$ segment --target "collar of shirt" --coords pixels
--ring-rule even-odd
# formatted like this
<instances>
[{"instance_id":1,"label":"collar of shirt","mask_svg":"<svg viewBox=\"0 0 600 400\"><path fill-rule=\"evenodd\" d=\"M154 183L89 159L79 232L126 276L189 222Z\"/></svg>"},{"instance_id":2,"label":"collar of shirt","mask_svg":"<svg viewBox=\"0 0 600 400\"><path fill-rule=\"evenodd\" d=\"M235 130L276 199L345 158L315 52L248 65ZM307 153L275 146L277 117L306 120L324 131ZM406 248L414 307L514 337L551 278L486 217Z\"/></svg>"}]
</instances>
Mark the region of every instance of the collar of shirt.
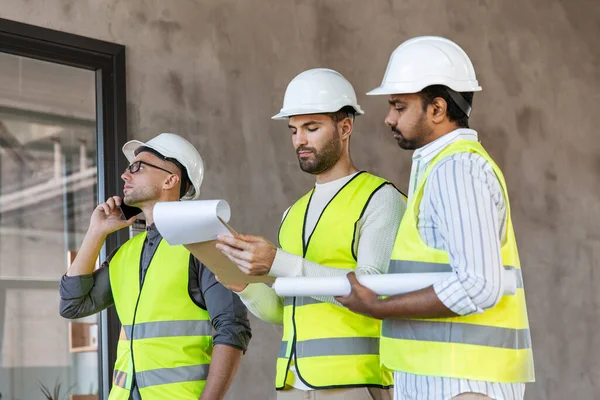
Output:
<instances>
[{"instance_id":1,"label":"collar of shirt","mask_svg":"<svg viewBox=\"0 0 600 400\"><path fill-rule=\"evenodd\" d=\"M478 135L476 131L468 128L459 128L444 135L430 143L416 150L413 154L413 158L408 198L411 198L414 191L422 176L431 162L445 147L454 142L460 140L478 140Z\"/></svg>"},{"instance_id":2,"label":"collar of shirt","mask_svg":"<svg viewBox=\"0 0 600 400\"><path fill-rule=\"evenodd\" d=\"M152 223L152 224L146 227L147 239L153 241L154 239L161 238L161 236L159 232L154 223Z\"/></svg>"},{"instance_id":3,"label":"collar of shirt","mask_svg":"<svg viewBox=\"0 0 600 400\"><path fill-rule=\"evenodd\" d=\"M468 128L459 128L444 135L430 143L416 150L413 155L413 160L420 160L421 163L429 164L437 154L438 154L451 143L460 140L469 140L478 141L478 135L476 131Z\"/></svg>"},{"instance_id":4,"label":"collar of shirt","mask_svg":"<svg viewBox=\"0 0 600 400\"><path fill-rule=\"evenodd\" d=\"M346 183L353 177L360 172L361 171L359 171L335 180L326 183L318 184L320 183L315 183L315 188L321 188L334 187L341 186Z\"/></svg>"}]
</instances>

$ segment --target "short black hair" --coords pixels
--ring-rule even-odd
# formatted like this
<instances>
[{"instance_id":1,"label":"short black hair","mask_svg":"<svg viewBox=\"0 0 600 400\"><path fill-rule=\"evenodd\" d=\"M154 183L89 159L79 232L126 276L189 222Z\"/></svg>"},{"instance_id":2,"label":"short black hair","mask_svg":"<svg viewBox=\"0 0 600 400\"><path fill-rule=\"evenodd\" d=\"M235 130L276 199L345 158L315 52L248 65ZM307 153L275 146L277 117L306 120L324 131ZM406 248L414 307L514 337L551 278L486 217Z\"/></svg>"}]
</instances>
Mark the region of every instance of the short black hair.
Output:
<instances>
[{"instance_id":1,"label":"short black hair","mask_svg":"<svg viewBox=\"0 0 600 400\"><path fill-rule=\"evenodd\" d=\"M456 123L458 127L465 128L469 128L469 118L465 113L455 102L450 96L446 87L442 85L434 85L423 88L419 93L422 103L423 111L426 111L428 105L432 104L435 98L443 98L447 104L447 114L449 121ZM462 92L457 94L462 96L469 105L472 106L474 92Z\"/></svg>"},{"instance_id":2,"label":"short black hair","mask_svg":"<svg viewBox=\"0 0 600 400\"><path fill-rule=\"evenodd\" d=\"M176 158L166 157L156 150L146 146L141 146L133 152L135 156L143 152L148 152L163 160L170 162L174 164L178 167L181 172L180 194L179 198L182 198L187 192L191 183L188 176L187 170Z\"/></svg>"},{"instance_id":3,"label":"short black hair","mask_svg":"<svg viewBox=\"0 0 600 400\"><path fill-rule=\"evenodd\" d=\"M337 123L349 117L353 120L357 111L351 106L345 106L336 112L331 113L327 114L330 116L334 123Z\"/></svg>"}]
</instances>

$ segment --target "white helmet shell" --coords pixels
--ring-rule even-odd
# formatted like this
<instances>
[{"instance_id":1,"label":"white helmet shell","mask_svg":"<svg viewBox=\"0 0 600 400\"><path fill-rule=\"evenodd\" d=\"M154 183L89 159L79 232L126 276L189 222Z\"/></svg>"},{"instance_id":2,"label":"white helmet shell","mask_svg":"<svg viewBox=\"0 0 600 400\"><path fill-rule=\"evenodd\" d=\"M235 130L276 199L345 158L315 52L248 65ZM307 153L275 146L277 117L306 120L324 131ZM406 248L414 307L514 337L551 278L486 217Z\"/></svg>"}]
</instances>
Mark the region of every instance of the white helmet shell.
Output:
<instances>
[{"instance_id":1,"label":"white helmet shell","mask_svg":"<svg viewBox=\"0 0 600 400\"><path fill-rule=\"evenodd\" d=\"M476 78L475 71L471 61L465 51L454 42L445 38L434 36L422 36L407 40L394 50L391 56L381 85L367 93L367 95L384 95L418 93L427 86L436 85L443 85L457 92L473 92L482 90Z\"/></svg>"},{"instance_id":2,"label":"white helmet shell","mask_svg":"<svg viewBox=\"0 0 600 400\"><path fill-rule=\"evenodd\" d=\"M338 72L330 69L320 68L305 71L296 76L288 85L286 90L282 107L279 113L271 118L278 120L287 119L292 116L297 115L316 114L336 112L346 106L352 107L357 115L365 114L358 104L354 89L348 80Z\"/></svg>"}]
</instances>

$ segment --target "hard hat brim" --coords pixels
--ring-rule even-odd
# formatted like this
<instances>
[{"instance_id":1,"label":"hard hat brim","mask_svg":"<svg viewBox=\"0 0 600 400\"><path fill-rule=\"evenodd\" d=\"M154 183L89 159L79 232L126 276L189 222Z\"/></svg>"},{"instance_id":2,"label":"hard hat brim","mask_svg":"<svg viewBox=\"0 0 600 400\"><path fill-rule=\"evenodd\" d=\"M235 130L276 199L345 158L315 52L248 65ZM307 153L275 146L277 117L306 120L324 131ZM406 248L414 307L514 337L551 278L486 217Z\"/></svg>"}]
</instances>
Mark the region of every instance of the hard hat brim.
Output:
<instances>
[{"instance_id":1,"label":"hard hat brim","mask_svg":"<svg viewBox=\"0 0 600 400\"><path fill-rule=\"evenodd\" d=\"M303 115L324 114L328 114L336 112L345 106L343 106L334 110L328 110L322 109L318 110L314 109L298 109L288 110L282 111L275 115L270 118L276 120L284 120L288 119L293 116ZM358 106L347 105L354 109L356 115L364 115L364 111Z\"/></svg>"},{"instance_id":2,"label":"hard hat brim","mask_svg":"<svg viewBox=\"0 0 600 400\"><path fill-rule=\"evenodd\" d=\"M380 86L366 93L368 95L382 95L405 94L410 94L417 93L429 86L436 85L442 85L450 88L457 92L472 92L481 91L482 87L476 82L459 82L455 81L453 82L438 80L437 79L425 82L403 83L392 84L388 83Z\"/></svg>"},{"instance_id":3,"label":"hard hat brim","mask_svg":"<svg viewBox=\"0 0 600 400\"><path fill-rule=\"evenodd\" d=\"M127 159L130 163L134 160L135 156L135 150L136 150L141 147L146 145L145 143L137 140L133 140L126 142L122 149L122 151Z\"/></svg>"}]
</instances>

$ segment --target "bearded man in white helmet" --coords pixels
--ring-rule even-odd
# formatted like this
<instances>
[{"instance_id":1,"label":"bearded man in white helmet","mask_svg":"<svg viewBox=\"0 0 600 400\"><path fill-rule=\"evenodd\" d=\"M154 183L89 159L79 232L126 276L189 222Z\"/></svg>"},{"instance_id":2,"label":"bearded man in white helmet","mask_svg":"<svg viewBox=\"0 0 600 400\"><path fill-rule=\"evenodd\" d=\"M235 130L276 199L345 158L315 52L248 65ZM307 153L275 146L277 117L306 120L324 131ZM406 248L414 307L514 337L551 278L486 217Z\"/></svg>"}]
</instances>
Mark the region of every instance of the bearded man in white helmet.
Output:
<instances>
[{"instance_id":1,"label":"bearded man in white helmet","mask_svg":"<svg viewBox=\"0 0 600 400\"><path fill-rule=\"evenodd\" d=\"M440 37L417 37L404 42L392 54L381 86L367 94L388 96L390 109L385 121L401 149L414 150L407 210L398 232L390 266L389 273L451 272L449 277L427 288L410 293L381 299L350 275L352 294L337 299L352 310L383 320L381 356L384 365L395 372L395 398L399 400L494 399L510 400L523 399L525 383L535 380L529 327L519 259L512 223L506 183L500 170L479 142L477 132L468 128L474 91L481 91L470 58L456 43ZM516 295L503 297L503 275L506 271L517 274Z\"/></svg>"},{"instance_id":2,"label":"bearded man in white helmet","mask_svg":"<svg viewBox=\"0 0 600 400\"><path fill-rule=\"evenodd\" d=\"M301 170L315 176L317 185L287 210L279 229L279 249L262 237L244 235L234 238L225 236L217 246L247 274L281 277L308 277L343 276L351 270L361 275L386 273L395 235L405 207L404 198L388 181L357 169L352 161L349 148L355 116L363 114L351 84L338 72L327 69L312 69L299 74L288 84L282 110L272 119L287 120ZM378 354L380 321L350 312L330 297L278 297L274 290L264 284L232 285L252 313L268 322L283 325L283 337L277 362L276 386L278 399L328 399L359 400L391 398L391 374L381 368Z\"/></svg>"},{"instance_id":3,"label":"bearded man in white helmet","mask_svg":"<svg viewBox=\"0 0 600 400\"><path fill-rule=\"evenodd\" d=\"M94 210L87 233L72 265L60 283L61 315L67 318L78 318L93 314L114 305L122 325L110 396L110 400L145 399L223 399L232 381L251 336L246 308L237 296L217 282L214 275L182 246L171 246L162 239L153 222L153 208L157 202L199 199L204 168L201 156L191 143L176 134L164 133L145 143L134 140L125 144L123 151L130 164L121 176L125 183L124 198L112 196ZM94 272L94 265L104 241L109 234L132 224L136 217L122 220L120 207L124 204L142 209L146 223L146 232L136 235L121 246Z\"/></svg>"}]
</instances>

